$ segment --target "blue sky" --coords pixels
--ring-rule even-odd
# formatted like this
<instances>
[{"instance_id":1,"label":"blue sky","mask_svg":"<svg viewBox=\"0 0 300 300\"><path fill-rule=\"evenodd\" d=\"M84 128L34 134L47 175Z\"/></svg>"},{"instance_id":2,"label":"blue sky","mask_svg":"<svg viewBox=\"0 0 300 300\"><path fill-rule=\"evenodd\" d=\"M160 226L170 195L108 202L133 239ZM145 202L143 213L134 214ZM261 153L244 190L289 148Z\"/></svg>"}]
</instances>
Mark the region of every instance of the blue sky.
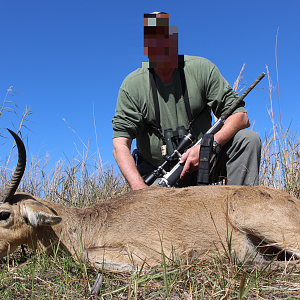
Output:
<instances>
[{"instance_id":1,"label":"blue sky","mask_svg":"<svg viewBox=\"0 0 300 300\"><path fill-rule=\"evenodd\" d=\"M223 75L232 86L242 67L245 63L244 81L248 86L264 71L267 64L275 87L277 85L275 51L276 36L278 28L278 60L280 97L283 124L286 128L292 120L292 127L295 131L299 125L299 82L300 24L299 20L300 2L296 0L276 1L265 0L239 1L155 1L139 1L59 0L2 0L0 4L0 103L5 97L7 89L11 86L18 96L7 98L17 103L19 118L27 106L35 113L28 117L30 121L26 125L30 130L22 129L23 136L28 134L28 156L49 154L53 164L60 159L71 158L83 149L82 141L90 146L91 153L97 150L95 131L96 127L98 144L103 162L110 164L115 163L112 154L112 133L111 122L114 112L119 88L125 76L143 64L148 59L143 54L143 14L155 11L164 11L170 13L170 25L177 25L179 32L179 54L197 55L207 58L217 65ZM256 90L252 91L245 99L251 123L262 138L270 131L272 126L267 111L269 104L268 81L265 77ZM6 118L0 117L0 129L5 137L9 136L2 128L17 129ZM1 138L0 161L8 154L6 146L11 147L12 142ZM275 112L278 117L277 89L273 94ZM11 113L4 115L17 125L17 120Z\"/></svg>"}]
</instances>

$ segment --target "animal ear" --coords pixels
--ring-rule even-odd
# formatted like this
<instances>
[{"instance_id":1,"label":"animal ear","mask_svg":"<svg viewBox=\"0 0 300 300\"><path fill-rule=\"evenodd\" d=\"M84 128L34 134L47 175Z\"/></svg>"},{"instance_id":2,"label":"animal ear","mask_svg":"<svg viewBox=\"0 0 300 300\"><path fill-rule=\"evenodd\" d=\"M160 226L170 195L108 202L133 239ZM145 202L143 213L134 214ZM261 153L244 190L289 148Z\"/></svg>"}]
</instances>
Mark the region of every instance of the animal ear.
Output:
<instances>
[{"instance_id":1,"label":"animal ear","mask_svg":"<svg viewBox=\"0 0 300 300\"><path fill-rule=\"evenodd\" d=\"M37 201L33 200L24 200L20 207L22 217L26 219L27 219L29 224L35 227L42 226L50 226L55 225L61 222L62 218L53 213L53 211L48 208L48 207Z\"/></svg>"}]
</instances>

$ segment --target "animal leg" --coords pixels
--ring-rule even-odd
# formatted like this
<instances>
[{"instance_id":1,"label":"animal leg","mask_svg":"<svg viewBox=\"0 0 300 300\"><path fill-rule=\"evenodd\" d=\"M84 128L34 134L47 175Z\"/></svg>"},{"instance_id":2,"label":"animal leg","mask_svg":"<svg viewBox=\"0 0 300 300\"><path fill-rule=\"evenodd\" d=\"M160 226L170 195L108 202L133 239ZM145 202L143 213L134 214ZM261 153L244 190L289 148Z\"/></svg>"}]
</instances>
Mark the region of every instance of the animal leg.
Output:
<instances>
[{"instance_id":1,"label":"animal leg","mask_svg":"<svg viewBox=\"0 0 300 300\"><path fill-rule=\"evenodd\" d=\"M118 246L116 247L93 247L89 248L84 251L84 256L85 260L93 265L97 268L101 268L113 270L135 270L143 264L143 260L135 254L133 250L128 247L124 246Z\"/></svg>"}]
</instances>

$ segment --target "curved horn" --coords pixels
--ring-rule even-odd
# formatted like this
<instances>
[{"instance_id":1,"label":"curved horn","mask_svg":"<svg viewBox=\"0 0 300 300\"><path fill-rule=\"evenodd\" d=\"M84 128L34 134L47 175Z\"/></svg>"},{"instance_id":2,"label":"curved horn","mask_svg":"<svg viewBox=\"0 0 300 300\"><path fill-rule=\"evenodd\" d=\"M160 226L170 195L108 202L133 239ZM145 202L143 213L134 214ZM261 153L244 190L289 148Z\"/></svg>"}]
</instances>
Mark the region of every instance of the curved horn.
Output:
<instances>
[{"instance_id":1,"label":"curved horn","mask_svg":"<svg viewBox=\"0 0 300 300\"><path fill-rule=\"evenodd\" d=\"M9 129L7 129L11 134L14 138L16 142L18 150L18 161L16 169L9 182L6 186L4 190L0 193L0 203L9 202L16 191L18 187L22 177L25 170L26 162L26 152L24 144L18 135Z\"/></svg>"}]
</instances>

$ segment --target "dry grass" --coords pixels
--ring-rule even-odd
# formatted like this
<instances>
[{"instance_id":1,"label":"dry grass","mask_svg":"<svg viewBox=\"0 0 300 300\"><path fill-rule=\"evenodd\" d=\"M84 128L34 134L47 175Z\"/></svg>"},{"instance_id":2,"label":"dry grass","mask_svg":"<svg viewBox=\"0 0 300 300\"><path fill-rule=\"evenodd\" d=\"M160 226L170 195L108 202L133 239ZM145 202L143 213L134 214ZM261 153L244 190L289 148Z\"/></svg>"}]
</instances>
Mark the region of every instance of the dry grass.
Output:
<instances>
[{"instance_id":1,"label":"dry grass","mask_svg":"<svg viewBox=\"0 0 300 300\"><path fill-rule=\"evenodd\" d=\"M284 128L281 122L281 117L278 125L276 122L276 118L274 113L272 96L274 89L269 73L268 66L267 68L267 72L269 83L269 87L270 107L268 111L272 124L272 133L264 139L261 162L260 173L260 184L273 187L279 189L284 190L298 198L300 197L300 139L298 133L294 133L290 128Z\"/></svg>"},{"instance_id":2,"label":"dry grass","mask_svg":"<svg viewBox=\"0 0 300 300\"><path fill-rule=\"evenodd\" d=\"M11 259L9 267L5 259L2 266L0 278L0 293L1 299L138 299L297 299L300 292L300 270L297 264L291 264L287 266L271 263L266 266L259 266L253 265L241 267L231 263L224 263L224 258L216 256L213 260L201 257L191 262L184 261L168 262L152 269L141 272L132 272L102 271L103 279L99 296L89 295L90 288L93 284L97 276L97 270L87 267L86 271L81 262L75 262L67 255L62 252L53 257L39 254L27 253L29 257L23 265L15 266L20 262L24 261L24 255L17 251Z\"/></svg>"},{"instance_id":3,"label":"dry grass","mask_svg":"<svg viewBox=\"0 0 300 300\"><path fill-rule=\"evenodd\" d=\"M80 160L76 158L67 161L59 161L55 166L53 170L48 171L47 166L50 161L34 160L21 182L20 189L21 190L49 200L72 206L90 206L96 202L100 202L119 194L129 191L129 187L122 176L115 174L113 166L100 166L91 158L87 160L83 158Z\"/></svg>"}]
</instances>

